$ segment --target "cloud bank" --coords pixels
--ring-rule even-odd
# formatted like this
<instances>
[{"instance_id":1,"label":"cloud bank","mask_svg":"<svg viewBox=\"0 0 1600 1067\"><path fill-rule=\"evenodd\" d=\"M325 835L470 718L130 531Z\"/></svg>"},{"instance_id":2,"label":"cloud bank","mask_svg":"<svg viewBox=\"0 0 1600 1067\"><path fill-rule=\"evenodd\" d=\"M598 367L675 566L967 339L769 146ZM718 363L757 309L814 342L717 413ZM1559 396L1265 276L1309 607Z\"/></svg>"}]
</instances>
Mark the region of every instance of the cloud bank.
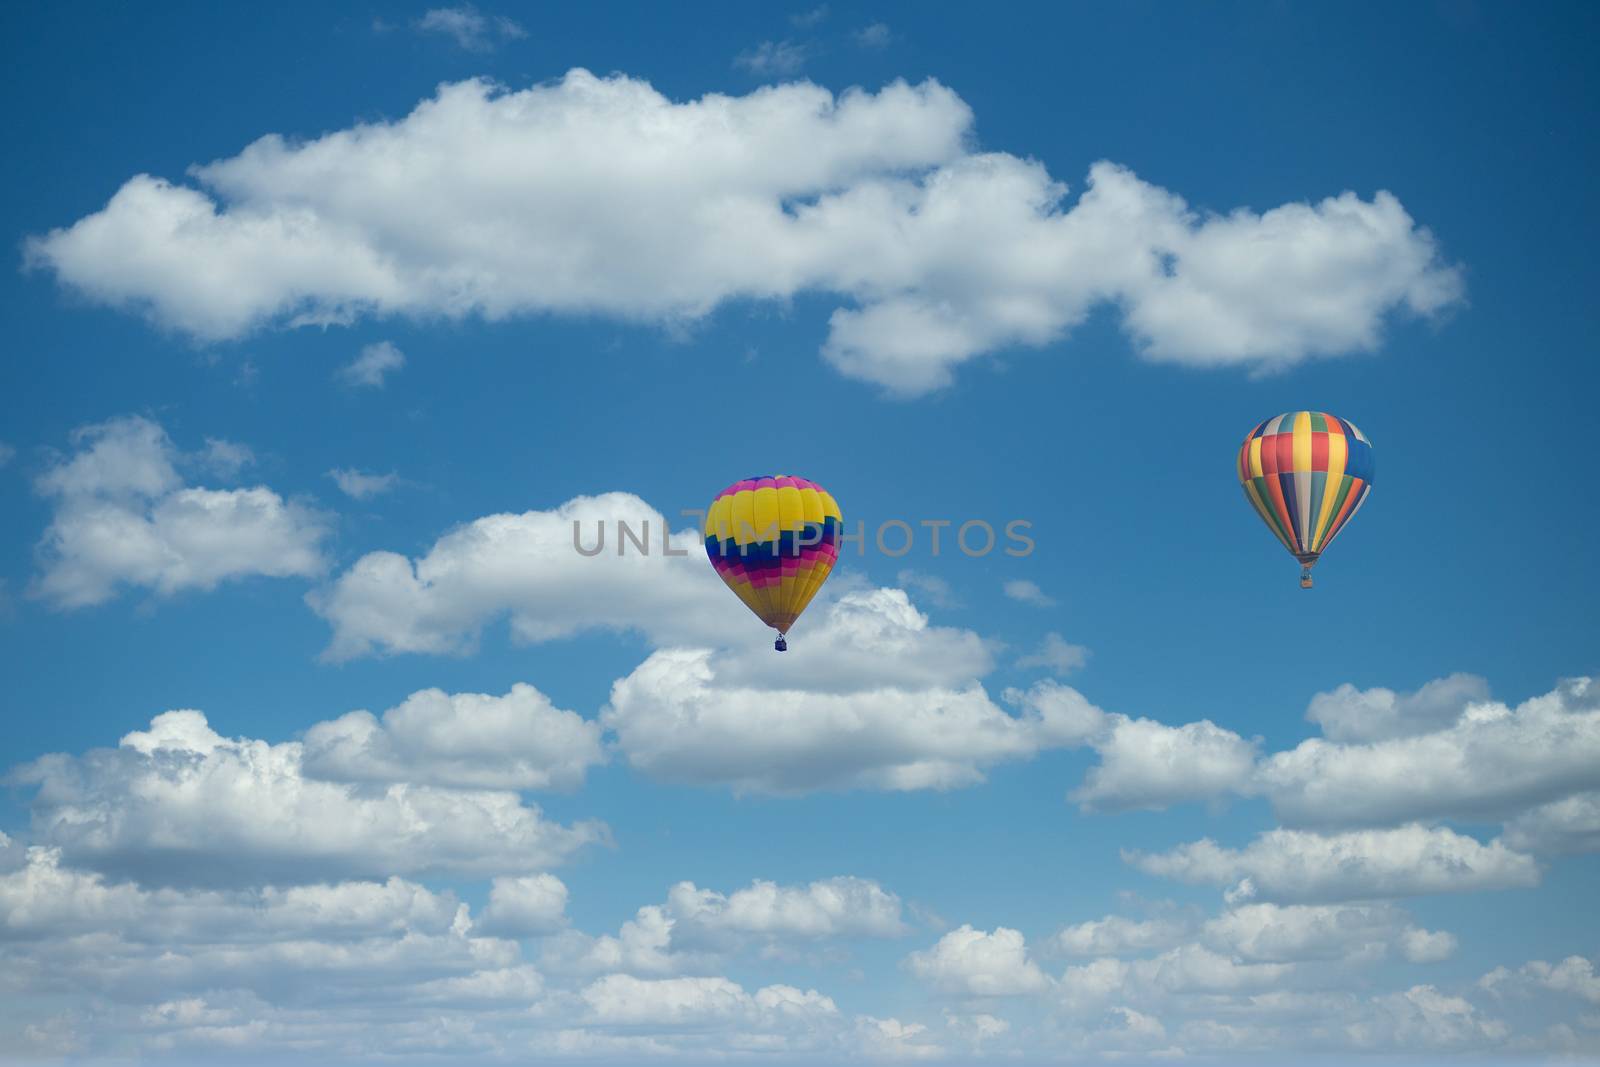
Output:
<instances>
[{"instance_id":1,"label":"cloud bank","mask_svg":"<svg viewBox=\"0 0 1600 1067\"><path fill-rule=\"evenodd\" d=\"M674 102L640 79L573 70L557 81L513 91L478 79L445 85L402 119L359 124L303 142L268 133L234 156L191 168L192 185L143 174L129 178L101 210L26 241L25 262L97 302L140 310L160 326L213 342L267 328L401 316L416 319L578 314L666 324L699 320L728 302L825 294L839 299L821 354L842 373L908 396L948 385L960 364L1001 349L1058 342L1100 305L1115 305L1138 352L1151 359L1196 365L1267 368L1376 348L1391 313L1431 317L1462 300L1462 276L1390 192L1211 214L1109 161L1094 164L1077 198L1038 161L977 148L972 109L936 80L835 94L804 82Z\"/></svg>"}]
</instances>

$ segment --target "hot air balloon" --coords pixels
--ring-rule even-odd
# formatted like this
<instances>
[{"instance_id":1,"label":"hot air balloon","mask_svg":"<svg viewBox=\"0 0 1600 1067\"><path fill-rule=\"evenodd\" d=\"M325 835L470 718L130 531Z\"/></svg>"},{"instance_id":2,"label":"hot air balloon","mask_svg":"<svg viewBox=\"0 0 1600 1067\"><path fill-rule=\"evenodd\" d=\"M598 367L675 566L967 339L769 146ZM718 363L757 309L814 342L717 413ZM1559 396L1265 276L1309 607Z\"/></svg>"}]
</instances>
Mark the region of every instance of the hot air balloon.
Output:
<instances>
[{"instance_id":1,"label":"hot air balloon","mask_svg":"<svg viewBox=\"0 0 1600 1067\"><path fill-rule=\"evenodd\" d=\"M767 625L779 631L774 650L787 650L786 634L825 581L836 561L843 515L831 495L810 480L786 475L749 478L730 485L715 498L707 513L704 532L708 559L730 589Z\"/></svg>"},{"instance_id":2,"label":"hot air balloon","mask_svg":"<svg viewBox=\"0 0 1600 1067\"><path fill-rule=\"evenodd\" d=\"M1312 588L1311 568L1369 495L1374 475L1374 458L1370 442L1351 422L1327 413L1298 410L1263 421L1246 437L1238 457L1238 473L1245 496L1276 537L1301 563L1301 587Z\"/></svg>"}]
</instances>

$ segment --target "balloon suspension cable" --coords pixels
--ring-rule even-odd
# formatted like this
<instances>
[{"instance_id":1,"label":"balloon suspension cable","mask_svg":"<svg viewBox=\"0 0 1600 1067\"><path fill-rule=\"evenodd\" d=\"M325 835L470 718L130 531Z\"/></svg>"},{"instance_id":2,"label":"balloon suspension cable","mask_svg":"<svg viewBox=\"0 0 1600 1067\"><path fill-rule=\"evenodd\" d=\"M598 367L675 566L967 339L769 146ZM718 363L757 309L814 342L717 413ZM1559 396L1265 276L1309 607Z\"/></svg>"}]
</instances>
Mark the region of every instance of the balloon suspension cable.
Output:
<instances>
[{"instance_id":1,"label":"balloon suspension cable","mask_svg":"<svg viewBox=\"0 0 1600 1067\"><path fill-rule=\"evenodd\" d=\"M1305 589L1309 589L1313 587L1313 581L1310 565L1303 565L1301 570L1300 581L1301 588Z\"/></svg>"},{"instance_id":2,"label":"balloon suspension cable","mask_svg":"<svg viewBox=\"0 0 1600 1067\"><path fill-rule=\"evenodd\" d=\"M775 651L780 652L786 651L788 647L785 633L781 632L775 642L774 647Z\"/></svg>"}]
</instances>

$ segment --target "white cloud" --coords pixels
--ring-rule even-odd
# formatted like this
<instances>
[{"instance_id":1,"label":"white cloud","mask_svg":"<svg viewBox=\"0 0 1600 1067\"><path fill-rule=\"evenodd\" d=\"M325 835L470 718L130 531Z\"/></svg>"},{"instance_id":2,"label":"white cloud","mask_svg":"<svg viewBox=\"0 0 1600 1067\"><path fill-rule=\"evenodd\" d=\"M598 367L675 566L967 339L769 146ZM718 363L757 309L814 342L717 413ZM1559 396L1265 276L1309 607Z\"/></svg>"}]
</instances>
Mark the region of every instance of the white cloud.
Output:
<instances>
[{"instance_id":1,"label":"white cloud","mask_svg":"<svg viewBox=\"0 0 1600 1067\"><path fill-rule=\"evenodd\" d=\"M1446 958L1455 948L1455 938L1447 932L1430 932L1410 925L1405 912L1391 905L1280 905L1268 903L1248 903L1229 909L1205 923L1200 939L1213 949L1250 960L1276 962L1341 960L1374 961L1386 957L1392 944L1410 962L1430 962Z\"/></svg>"},{"instance_id":2,"label":"white cloud","mask_svg":"<svg viewBox=\"0 0 1600 1067\"><path fill-rule=\"evenodd\" d=\"M518 683L504 696L471 693L447 694L437 688L416 692L378 719L363 709L313 726L306 732L302 755L303 770L310 776L333 781L423 784L474 789L569 789L581 784L587 769L603 761L600 726L571 711L556 708L546 696L530 685Z\"/></svg>"},{"instance_id":3,"label":"white cloud","mask_svg":"<svg viewBox=\"0 0 1600 1067\"><path fill-rule=\"evenodd\" d=\"M551 822L512 792L454 789L398 782L376 788L312 779L304 773L302 744L225 738L213 731L199 711L170 711L153 718L149 731L128 733L115 750L95 749L82 756L47 755L11 773L13 783L38 787L31 804L33 833L43 842L57 846L72 863L160 884L243 884L255 879L288 882L426 873L480 875L538 871L568 859L579 847L604 837L604 827L590 822L567 827Z\"/></svg>"},{"instance_id":4,"label":"white cloud","mask_svg":"<svg viewBox=\"0 0 1600 1067\"><path fill-rule=\"evenodd\" d=\"M1046 743L1066 747L1091 745L1106 735L1108 726L1122 717L1108 714L1089 702L1081 693L1068 686L1046 679L1025 690L1010 688L1002 693L1006 702L1020 707L1028 718L1038 718Z\"/></svg>"},{"instance_id":5,"label":"white cloud","mask_svg":"<svg viewBox=\"0 0 1600 1067\"><path fill-rule=\"evenodd\" d=\"M165 889L147 890L131 882L109 882L100 874L63 866L60 848L29 847L23 866L0 875L0 932L9 939L67 938L112 931L127 942L165 946L223 941L238 944L312 938L327 942L362 939L412 931L425 934L446 934L458 920L460 906L451 893L435 893L413 882L391 876L386 882L353 882L282 887L268 886L226 891Z\"/></svg>"},{"instance_id":6,"label":"white cloud","mask_svg":"<svg viewBox=\"0 0 1600 1067\"><path fill-rule=\"evenodd\" d=\"M1070 926L1059 932L1052 943L1066 954L1072 956L1113 956L1164 949L1175 946L1189 933L1188 924L1177 919L1159 918L1140 921L1114 915Z\"/></svg>"},{"instance_id":7,"label":"white cloud","mask_svg":"<svg viewBox=\"0 0 1600 1067\"><path fill-rule=\"evenodd\" d=\"M524 937L556 932L565 926L568 888L557 878L547 873L521 877L498 877L493 880L488 903L474 929L490 935L506 937Z\"/></svg>"},{"instance_id":8,"label":"white cloud","mask_svg":"<svg viewBox=\"0 0 1600 1067\"><path fill-rule=\"evenodd\" d=\"M313 576L326 566L320 545L329 533L324 517L304 505L285 500L267 487L221 490L184 486L175 464L182 458L159 424L133 415L79 428L71 437L78 451L57 461L38 478L37 490L54 504L54 515L38 548L42 569L32 592L63 609L103 603L125 585L148 588L164 596L193 589L210 590L222 582L252 576ZM249 450L213 439L198 459L203 464L233 463L242 467Z\"/></svg>"},{"instance_id":9,"label":"white cloud","mask_svg":"<svg viewBox=\"0 0 1600 1067\"><path fill-rule=\"evenodd\" d=\"M845 875L801 885L783 885L759 879L727 895L683 881L672 886L663 905L645 905L613 935L590 936L574 931L546 943L544 963L552 971L583 974L612 972L649 976L667 975L695 969L713 969L740 952L758 946L766 957L784 957L780 949L828 941L900 937L908 932L899 897L870 880Z\"/></svg>"},{"instance_id":10,"label":"white cloud","mask_svg":"<svg viewBox=\"0 0 1600 1067\"><path fill-rule=\"evenodd\" d=\"M391 342L383 341L364 346L356 359L340 368L338 375L345 383L353 387L382 388L386 383L387 376L405 367L406 359L403 352Z\"/></svg>"},{"instance_id":11,"label":"white cloud","mask_svg":"<svg viewBox=\"0 0 1600 1067\"><path fill-rule=\"evenodd\" d=\"M1011 996L1039 992L1050 985L1048 977L1028 956L1024 936L1016 930L1000 927L990 933L965 925L944 935L931 949L912 953L905 963L913 975L952 995L982 997Z\"/></svg>"},{"instance_id":12,"label":"white cloud","mask_svg":"<svg viewBox=\"0 0 1600 1067\"><path fill-rule=\"evenodd\" d=\"M1414 963L1427 963L1443 961L1453 955L1458 945L1458 940L1454 935L1446 931L1429 931L1414 927L1410 927L1402 932L1400 941L1402 953L1407 960Z\"/></svg>"},{"instance_id":13,"label":"white cloud","mask_svg":"<svg viewBox=\"0 0 1600 1067\"><path fill-rule=\"evenodd\" d=\"M1149 959L1125 960L1107 957L1065 970L1054 988L1061 1015L1055 1050L1152 1056L1210 1056L1232 1060L1254 1053L1292 1059L1316 1052L1375 1053L1448 1048L1484 1052L1501 1047L1511 1030L1503 1021L1486 1017L1464 997L1429 986L1358 996L1349 987L1371 981L1356 970L1382 961L1385 945L1371 941L1398 933L1403 914L1389 907L1275 909L1250 906L1207 923L1206 943L1181 944ZM1440 958L1435 945L1426 959Z\"/></svg>"},{"instance_id":14,"label":"white cloud","mask_svg":"<svg viewBox=\"0 0 1600 1067\"><path fill-rule=\"evenodd\" d=\"M992 646L970 630L933 626L903 590L850 585L846 581L836 598L814 601L785 655L775 657L766 639L739 642L718 656L717 677L726 685L765 690L803 690L807 692L849 694L883 689L920 690L932 687L965 688L993 668ZM819 616L811 626L811 611Z\"/></svg>"},{"instance_id":15,"label":"white cloud","mask_svg":"<svg viewBox=\"0 0 1600 1067\"><path fill-rule=\"evenodd\" d=\"M180 1045L300 1046L335 1051L341 1038L337 1013L355 1008L367 1022L363 1045L404 1046L405 1013L420 1003L481 1003L513 993L538 995L539 975L518 962L515 943L475 935L466 907L453 897L392 876L388 881L253 887L228 890L148 889L66 866L56 848L30 848L24 866L0 875L0 983L6 1002L27 1012L43 992L93 1018L82 1036L101 1055L132 1046L158 1053Z\"/></svg>"},{"instance_id":16,"label":"white cloud","mask_svg":"<svg viewBox=\"0 0 1600 1067\"><path fill-rule=\"evenodd\" d=\"M923 1059L939 1059L945 1055L945 1050L932 1040L925 1025L903 1022L897 1018L880 1018L865 1015L857 1017L854 1037L861 1055L874 1059L898 1060Z\"/></svg>"},{"instance_id":17,"label":"white cloud","mask_svg":"<svg viewBox=\"0 0 1600 1067\"><path fill-rule=\"evenodd\" d=\"M966 1037L973 1046L974 1051L981 1051L983 1043L999 1037L1010 1031L1012 1025L1009 1021L985 1012L961 1014L945 1009L942 1013L949 1028Z\"/></svg>"},{"instance_id":18,"label":"white cloud","mask_svg":"<svg viewBox=\"0 0 1600 1067\"><path fill-rule=\"evenodd\" d=\"M525 38L528 34L518 23L508 17L486 15L470 3L454 7L430 9L414 23L418 31L436 33L452 38L459 47L469 51L481 52L491 50L501 41Z\"/></svg>"},{"instance_id":19,"label":"white cloud","mask_svg":"<svg viewBox=\"0 0 1600 1067\"><path fill-rule=\"evenodd\" d=\"M505 317L555 311L670 323L699 319L730 299L785 299L811 291L839 297L822 354L842 372L908 395L947 385L959 364L1009 346L1055 343L1101 304L1114 304L1144 356L1195 365L1269 368L1376 347L1391 312L1431 316L1461 300L1461 274L1441 261L1434 241L1386 191L1214 216L1106 161L1095 165L1076 203L1040 163L1003 153L973 154L971 109L936 81L839 95L802 82L674 104L640 80L574 70L561 80L512 93L478 80L447 85L403 119L355 126L302 142L269 134L235 156L193 169L198 188L135 175L99 211L26 243L27 261L96 301L147 311L158 323L206 340L235 337L269 325L348 322L362 316ZM797 62L796 47L771 44L748 55L746 64L775 71Z\"/></svg>"},{"instance_id":20,"label":"white cloud","mask_svg":"<svg viewBox=\"0 0 1600 1067\"><path fill-rule=\"evenodd\" d=\"M1039 647L1034 651L1018 658L1015 665L1021 668L1039 667L1048 669L1058 675L1065 675L1083 667L1089 659L1090 651L1087 647L1069 643L1057 632L1048 632Z\"/></svg>"},{"instance_id":21,"label":"white cloud","mask_svg":"<svg viewBox=\"0 0 1600 1067\"><path fill-rule=\"evenodd\" d=\"M591 936L575 930L547 940L542 948L541 965L551 972L586 975L614 973L650 976L669 975L679 971L688 961L686 953L673 953L671 943L674 920L661 905L648 905L639 909L633 919L624 922L616 935Z\"/></svg>"},{"instance_id":22,"label":"white cloud","mask_svg":"<svg viewBox=\"0 0 1600 1067\"><path fill-rule=\"evenodd\" d=\"M1502 967L1487 973L1478 983L1480 987L1499 997L1512 993L1524 995L1537 990L1561 993L1600 1005L1600 978L1592 961L1574 954L1555 964L1540 960L1530 961L1514 972Z\"/></svg>"},{"instance_id":23,"label":"white cloud","mask_svg":"<svg viewBox=\"0 0 1600 1067\"><path fill-rule=\"evenodd\" d=\"M1600 787L1600 684L1583 677L1566 683L1513 709L1496 702L1472 703L1444 729L1362 743L1340 744L1312 738L1263 762L1257 776L1257 788L1270 798L1280 818L1298 825L1372 825L1443 817L1493 819L1508 817L1535 805ZM1477 680L1458 676L1433 685L1477 692Z\"/></svg>"},{"instance_id":24,"label":"white cloud","mask_svg":"<svg viewBox=\"0 0 1600 1067\"><path fill-rule=\"evenodd\" d=\"M893 38L890 29L884 22L874 22L853 32L851 36L855 43L863 48L878 49L886 47Z\"/></svg>"},{"instance_id":25,"label":"white cloud","mask_svg":"<svg viewBox=\"0 0 1600 1067\"><path fill-rule=\"evenodd\" d=\"M247 446L222 439L207 437L205 443L205 447L196 458L202 467L224 478L234 478L246 467L255 464L254 452Z\"/></svg>"},{"instance_id":26,"label":"white cloud","mask_svg":"<svg viewBox=\"0 0 1600 1067\"><path fill-rule=\"evenodd\" d=\"M1509 849L1499 840L1484 844L1445 828L1411 825L1390 829L1357 831L1327 835L1279 828L1262 834L1242 850L1227 849L1206 838L1160 854L1125 852L1123 858L1148 874L1199 884L1227 886L1232 901L1330 902L1534 886L1539 882L1539 870L1533 858Z\"/></svg>"},{"instance_id":27,"label":"white cloud","mask_svg":"<svg viewBox=\"0 0 1600 1067\"><path fill-rule=\"evenodd\" d=\"M1311 701L1305 718L1319 725L1327 739L1342 742L1369 742L1423 734L1450 727L1470 704L1487 702L1490 698L1487 683L1478 676L1459 673L1429 682L1414 693L1401 695L1384 688L1361 690L1347 683L1330 692L1317 694Z\"/></svg>"},{"instance_id":28,"label":"white cloud","mask_svg":"<svg viewBox=\"0 0 1600 1067\"><path fill-rule=\"evenodd\" d=\"M1347 1024L1348 1041L1357 1048L1410 1047L1428 1049L1493 1046L1507 1035L1507 1027L1500 1021L1481 1017L1474 1006L1463 998L1442 993L1432 985L1417 985L1408 990L1373 998L1372 1005L1377 1009L1366 1018Z\"/></svg>"},{"instance_id":29,"label":"white cloud","mask_svg":"<svg viewBox=\"0 0 1600 1067\"><path fill-rule=\"evenodd\" d=\"M991 666L986 646L971 632L931 627L900 589L847 593L829 606L818 630L794 642L780 663L764 648L715 653L705 649L668 649L657 652L615 685L600 721L616 735L619 750L634 769L664 781L730 785L738 790L781 793L857 788L901 790L966 786L982 780L986 768L1001 761L1028 758L1044 748L1081 742L1084 730L1098 727L1102 714L1075 692L1048 682L1026 693L1007 694L1023 705L1021 715L1010 715L994 704L976 678Z\"/></svg>"},{"instance_id":30,"label":"white cloud","mask_svg":"<svg viewBox=\"0 0 1600 1067\"><path fill-rule=\"evenodd\" d=\"M1040 587L1032 580L1007 580L1003 585L1003 591L1006 596L1014 601L1039 607L1055 606L1056 601L1044 593Z\"/></svg>"},{"instance_id":31,"label":"white cloud","mask_svg":"<svg viewBox=\"0 0 1600 1067\"><path fill-rule=\"evenodd\" d=\"M116 497L126 495L153 498L170 493L182 483L175 466L177 451L161 426L140 416L128 416L78 428L72 434L72 443L80 449L71 458L60 458L36 480L39 493L51 498Z\"/></svg>"},{"instance_id":32,"label":"white cloud","mask_svg":"<svg viewBox=\"0 0 1600 1067\"><path fill-rule=\"evenodd\" d=\"M5 442L0 441L0 469L9 464L16 454L16 448Z\"/></svg>"},{"instance_id":33,"label":"white cloud","mask_svg":"<svg viewBox=\"0 0 1600 1067\"><path fill-rule=\"evenodd\" d=\"M642 631L657 639L707 637L752 625L746 610L722 585L706 562L699 532L688 528L670 534L671 556L664 553L663 538L670 527L663 515L632 494L611 493L572 499L554 510L485 516L446 534L416 561L392 552L372 552L360 558L328 587L307 598L335 630L326 656L337 661L378 652L461 653L472 649L483 626L509 615L513 637L524 642L546 641L592 628ZM647 555L619 535L619 522L649 546ZM603 551L586 558L575 545L575 529L585 551L598 545L603 522Z\"/></svg>"},{"instance_id":34,"label":"white cloud","mask_svg":"<svg viewBox=\"0 0 1600 1067\"><path fill-rule=\"evenodd\" d=\"M1198 943L1181 944L1150 958L1128 961L1108 957L1065 969L1055 991L1063 1008L1071 1015L1098 1015L1114 1004L1131 1002L1151 1006L1166 1003L1171 997L1198 994L1217 997L1245 994L1278 987L1295 971L1292 964L1250 961L1218 953Z\"/></svg>"},{"instance_id":35,"label":"white cloud","mask_svg":"<svg viewBox=\"0 0 1600 1067\"><path fill-rule=\"evenodd\" d=\"M366 500L390 491L398 482L398 475L393 472L385 474L367 474L352 468L336 468L328 471L328 477L332 478L343 493L355 500Z\"/></svg>"},{"instance_id":36,"label":"white cloud","mask_svg":"<svg viewBox=\"0 0 1600 1067\"><path fill-rule=\"evenodd\" d=\"M808 57L809 49L806 45L786 40L776 42L767 40L752 48L741 52L734 58L734 65L758 77L781 77L795 74L803 67Z\"/></svg>"},{"instance_id":37,"label":"white cloud","mask_svg":"<svg viewBox=\"0 0 1600 1067\"><path fill-rule=\"evenodd\" d=\"M741 985L724 977L681 977L650 979L618 974L599 978L580 993L589 1011L589 1022L610 1026L682 1028L722 1025L757 1031L835 1026L840 1012L832 999L815 991L774 984L748 994Z\"/></svg>"},{"instance_id":38,"label":"white cloud","mask_svg":"<svg viewBox=\"0 0 1600 1067\"><path fill-rule=\"evenodd\" d=\"M1512 847L1538 853L1571 853L1600 851L1600 792L1585 792L1538 807L1518 816L1506 824L1505 840Z\"/></svg>"},{"instance_id":39,"label":"white cloud","mask_svg":"<svg viewBox=\"0 0 1600 1067\"><path fill-rule=\"evenodd\" d=\"M816 940L826 938L892 938L907 933L900 899L873 881L845 876L793 887L760 880L729 895L698 888L692 883L678 883L669 893L667 910L673 919L672 944L689 949L725 944L725 938L746 939Z\"/></svg>"},{"instance_id":40,"label":"white cloud","mask_svg":"<svg viewBox=\"0 0 1600 1067\"><path fill-rule=\"evenodd\" d=\"M1136 982L1167 993L1201 993L1212 994L1275 988L1291 973L1290 965L1273 962L1250 962L1214 952L1201 945L1189 944L1169 950L1151 959L1134 961L1129 967Z\"/></svg>"},{"instance_id":41,"label":"white cloud","mask_svg":"<svg viewBox=\"0 0 1600 1067\"><path fill-rule=\"evenodd\" d=\"M1102 761L1090 770L1083 784L1071 797L1089 810L1161 809L1178 803L1215 797L1248 781L1254 763L1257 741L1249 741L1206 720L1173 727L1152 720L1113 715L1109 731L1092 742Z\"/></svg>"}]
</instances>

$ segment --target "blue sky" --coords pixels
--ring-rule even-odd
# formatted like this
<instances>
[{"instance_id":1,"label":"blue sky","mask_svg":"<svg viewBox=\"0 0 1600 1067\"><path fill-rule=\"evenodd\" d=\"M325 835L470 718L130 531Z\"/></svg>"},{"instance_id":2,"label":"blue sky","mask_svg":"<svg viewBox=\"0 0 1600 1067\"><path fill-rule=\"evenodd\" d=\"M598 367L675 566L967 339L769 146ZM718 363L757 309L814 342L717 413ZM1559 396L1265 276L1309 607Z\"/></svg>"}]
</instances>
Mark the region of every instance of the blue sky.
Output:
<instances>
[{"instance_id":1,"label":"blue sky","mask_svg":"<svg viewBox=\"0 0 1600 1067\"><path fill-rule=\"evenodd\" d=\"M0 650L9 712L0 722L0 928L10 967L0 1046L15 1058L279 1054L293 1041L332 1061L397 1050L452 1059L749 1055L759 1044L800 1063L901 1056L1091 1059L1109 1054L1597 1057L1599 783L1593 494L1584 492L1595 370L1593 10L1457 2L1319 12L1274 4L946 11L906 7L549 10L42 6L7 13L4 214L16 266L0 286L9 337L0 371ZM848 552L783 659L702 560L584 561L562 542L572 517L678 517L752 471L799 472L835 494L849 522L1028 521L1032 555ZM1318 568L1312 593L1240 496L1231 468L1239 440L1262 418L1303 407L1340 413L1372 438L1379 468L1373 496ZM406 708L358 745L345 713ZM352 497L330 471L381 479Z\"/></svg>"}]
</instances>

